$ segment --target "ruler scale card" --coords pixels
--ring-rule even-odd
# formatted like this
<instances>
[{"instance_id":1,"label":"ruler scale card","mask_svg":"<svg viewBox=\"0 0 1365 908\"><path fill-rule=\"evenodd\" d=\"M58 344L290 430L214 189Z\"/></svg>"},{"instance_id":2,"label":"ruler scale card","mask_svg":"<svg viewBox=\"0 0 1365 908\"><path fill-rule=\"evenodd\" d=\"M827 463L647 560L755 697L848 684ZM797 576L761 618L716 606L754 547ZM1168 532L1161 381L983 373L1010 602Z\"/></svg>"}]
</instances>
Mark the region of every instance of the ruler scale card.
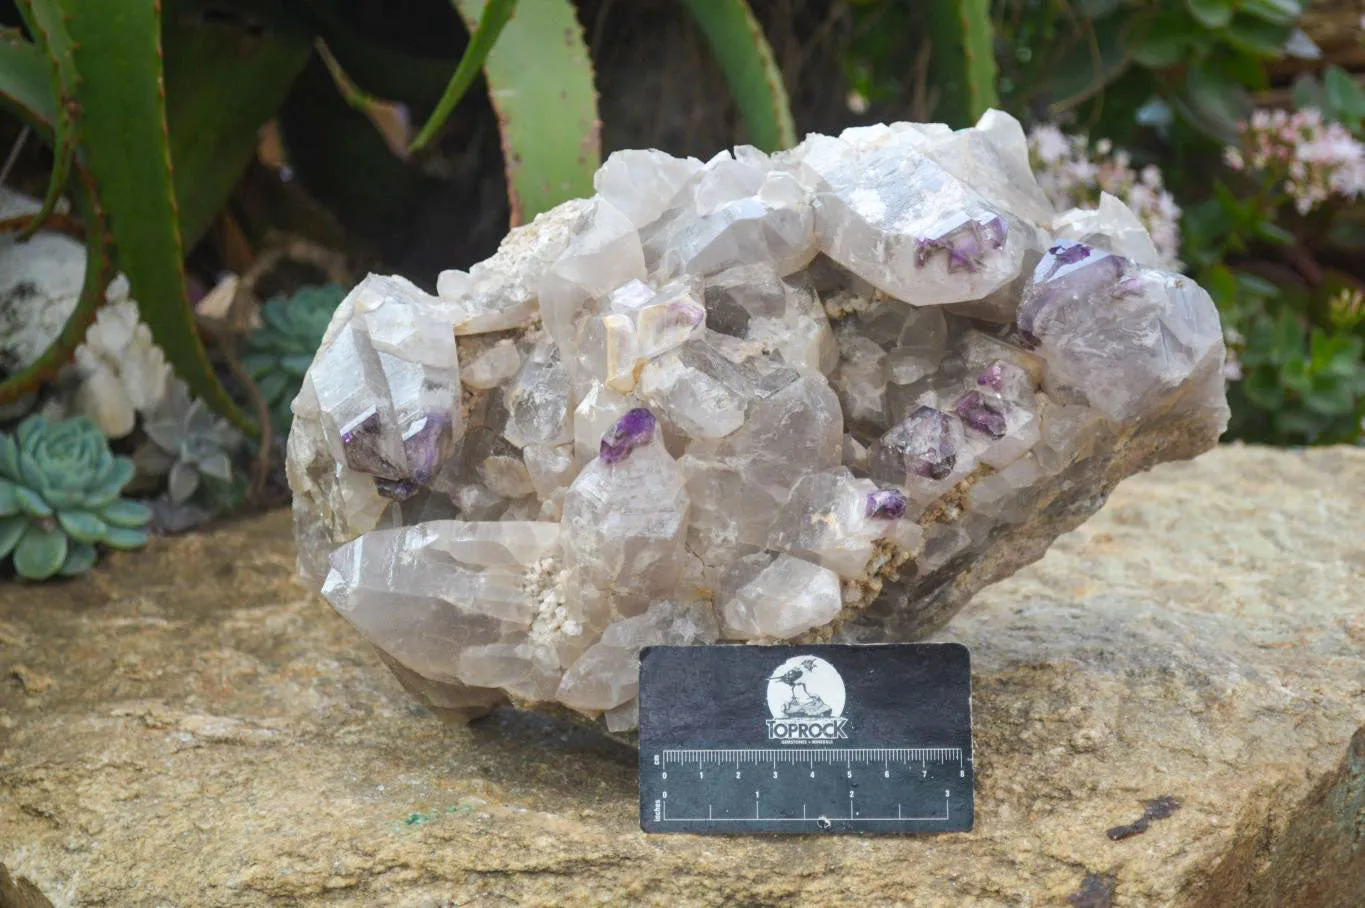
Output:
<instances>
[{"instance_id":1,"label":"ruler scale card","mask_svg":"<svg viewBox=\"0 0 1365 908\"><path fill-rule=\"evenodd\" d=\"M644 831L723 834L768 833L927 833L971 830L973 819L973 790L969 653L961 644L649 647L641 653L639 708L641 826Z\"/></svg>"}]
</instances>

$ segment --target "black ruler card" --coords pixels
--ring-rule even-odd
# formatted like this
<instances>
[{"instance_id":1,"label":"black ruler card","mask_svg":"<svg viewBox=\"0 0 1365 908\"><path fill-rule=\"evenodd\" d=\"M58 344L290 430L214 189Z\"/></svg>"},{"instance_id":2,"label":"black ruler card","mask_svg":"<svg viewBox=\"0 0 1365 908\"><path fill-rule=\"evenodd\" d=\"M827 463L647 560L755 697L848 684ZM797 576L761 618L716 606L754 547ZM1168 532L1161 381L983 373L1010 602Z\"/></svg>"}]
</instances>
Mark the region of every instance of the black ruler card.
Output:
<instances>
[{"instance_id":1,"label":"black ruler card","mask_svg":"<svg viewBox=\"0 0 1365 908\"><path fill-rule=\"evenodd\" d=\"M969 653L963 645L936 644L650 647L641 653L639 716L641 826L644 831L723 834L770 833L926 833L970 830L974 821Z\"/></svg>"}]
</instances>

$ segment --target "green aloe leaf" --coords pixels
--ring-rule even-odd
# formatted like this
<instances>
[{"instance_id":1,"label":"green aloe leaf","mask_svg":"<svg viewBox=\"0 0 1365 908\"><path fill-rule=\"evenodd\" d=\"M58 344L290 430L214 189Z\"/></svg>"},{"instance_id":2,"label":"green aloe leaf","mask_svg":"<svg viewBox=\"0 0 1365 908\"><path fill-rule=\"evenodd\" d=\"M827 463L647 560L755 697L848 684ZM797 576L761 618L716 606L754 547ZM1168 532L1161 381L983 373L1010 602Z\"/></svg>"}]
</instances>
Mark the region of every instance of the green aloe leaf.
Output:
<instances>
[{"instance_id":1,"label":"green aloe leaf","mask_svg":"<svg viewBox=\"0 0 1365 908\"><path fill-rule=\"evenodd\" d=\"M0 558L7 556L14 548L30 521L25 515L15 515L0 518Z\"/></svg>"},{"instance_id":2,"label":"green aloe leaf","mask_svg":"<svg viewBox=\"0 0 1365 908\"><path fill-rule=\"evenodd\" d=\"M74 540L78 542L93 543L101 540L107 529L107 525L96 515L87 511L75 510L57 511L57 520L64 531Z\"/></svg>"},{"instance_id":3,"label":"green aloe leaf","mask_svg":"<svg viewBox=\"0 0 1365 908\"><path fill-rule=\"evenodd\" d=\"M62 576L75 576L86 572L94 565L97 555L95 547L89 543L73 542L68 545L67 556L59 571Z\"/></svg>"},{"instance_id":4,"label":"green aloe leaf","mask_svg":"<svg viewBox=\"0 0 1365 908\"><path fill-rule=\"evenodd\" d=\"M600 137L592 67L573 5L567 0L536 0L533 13L528 6L510 20L484 63L490 101L499 119L513 227L566 200L593 194L592 177L601 162ZM484 0L451 0L471 31L476 29L486 5Z\"/></svg>"},{"instance_id":5,"label":"green aloe leaf","mask_svg":"<svg viewBox=\"0 0 1365 908\"><path fill-rule=\"evenodd\" d=\"M56 100L53 124L55 134L54 165L40 210L26 228L18 234L21 240L32 236L50 216L66 188L77 146L77 117L80 107L74 102L79 79L72 51L72 43L58 0L18 0L16 5L36 43L47 59L51 72L52 95Z\"/></svg>"},{"instance_id":6,"label":"green aloe leaf","mask_svg":"<svg viewBox=\"0 0 1365 908\"><path fill-rule=\"evenodd\" d=\"M102 541L111 548L122 550L131 550L145 546L148 540L148 535L145 529L120 527L110 527Z\"/></svg>"},{"instance_id":7,"label":"green aloe leaf","mask_svg":"<svg viewBox=\"0 0 1365 908\"><path fill-rule=\"evenodd\" d=\"M277 112L313 48L307 30L288 16L286 4L279 4L253 31L227 17L180 16L173 13L182 1L168 4L164 21L166 110L175 193L184 248L193 248L223 208L234 186L256 153L261 127Z\"/></svg>"},{"instance_id":8,"label":"green aloe leaf","mask_svg":"<svg viewBox=\"0 0 1365 908\"><path fill-rule=\"evenodd\" d=\"M13 563L20 576L30 580L45 580L56 574L61 568L67 556L68 542L66 535L61 531L30 524L19 541L13 552Z\"/></svg>"},{"instance_id":9,"label":"green aloe leaf","mask_svg":"<svg viewBox=\"0 0 1365 908\"><path fill-rule=\"evenodd\" d=\"M745 126L750 143L766 151L775 151L796 145L795 129L781 72L759 24L745 0L682 0L706 36L713 52L724 71Z\"/></svg>"},{"instance_id":10,"label":"green aloe leaf","mask_svg":"<svg viewBox=\"0 0 1365 908\"><path fill-rule=\"evenodd\" d=\"M0 403L11 402L35 390L68 362L105 299L105 290L112 275L105 238L104 220L88 174L77 164L76 180L72 181L73 199L87 229L87 259L81 294L75 307L51 346L32 363L0 382ZM32 43L0 35L0 110L8 111L32 129L38 137L49 145L54 144L58 120L57 99L51 89L48 63L39 49ZM0 444L0 470L7 469L4 444Z\"/></svg>"},{"instance_id":11,"label":"green aloe leaf","mask_svg":"<svg viewBox=\"0 0 1365 908\"><path fill-rule=\"evenodd\" d=\"M151 510L146 506L137 502L126 500L118 500L102 508L99 513L104 522L110 525L125 528L135 529L143 527L148 523L151 517Z\"/></svg>"},{"instance_id":12,"label":"green aloe leaf","mask_svg":"<svg viewBox=\"0 0 1365 908\"><path fill-rule=\"evenodd\" d=\"M452 77L431 115L411 142L409 151L421 150L434 138L473 82L496 43L499 36L512 17L518 0L489 0L483 7L476 26L472 29L469 41Z\"/></svg>"},{"instance_id":13,"label":"green aloe leaf","mask_svg":"<svg viewBox=\"0 0 1365 908\"><path fill-rule=\"evenodd\" d=\"M183 247L171 170L161 52L160 0L123 0L113 5L104 0L64 0L77 68L83 74L77 98L82 108L82 146L85 163L98 188L100 202L108 214L120 266L128 276L143 319L181 378L204 400L247 431L256 428L219 383L195 328L187 299L183 266Z\"/></svg>"}]
</instances>

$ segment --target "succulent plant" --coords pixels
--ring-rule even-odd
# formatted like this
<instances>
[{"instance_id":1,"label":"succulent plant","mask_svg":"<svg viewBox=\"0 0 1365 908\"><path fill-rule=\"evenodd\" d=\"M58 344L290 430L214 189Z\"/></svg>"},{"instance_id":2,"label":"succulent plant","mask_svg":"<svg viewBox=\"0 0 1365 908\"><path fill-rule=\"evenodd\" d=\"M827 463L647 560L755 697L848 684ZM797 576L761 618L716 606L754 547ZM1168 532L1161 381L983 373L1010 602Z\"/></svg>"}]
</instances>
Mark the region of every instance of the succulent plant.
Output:
<instances>
[{"instance_id":1,"label":"succulent plant","mask_svg":"<svg viewBox=\"0 0 1365 908\"><path fill-rule=\"evenodd\" d=\"M111 454L107 441L94 422L83 416L50 423L36 414L23 421L12 434L0 434L0 559L12 554L13 565L21 577L39 581L58 574L70 576L87 571L96 559L98 543L117 549L135 549L146 543L150 511L143 504L119 498L121 492L135 471L131 460Z\"/></svg>"},{"instance_id":2,"label":"succulent plant","mask_svg":"<svg viewBox=\"0 0 1365 908\"><path fill-rule=\"evenodd\" d=\"M172 379L163 400L143 424L148 440L136 452L137 465L143 473L168 476L167 496L173 505L187 503L200 487L205 476L227 483L233 479L232 455L242 442L242 436L223 419L216 416L201 399L191 399L187 385L178 379Z\"/></svg>"},{"instance_id":3,"label":"succulent plant","mask_svg":"<svg viewBox=\"0 0 1365 908\"><path fill-rule=\"evenodd\" d=\"M276 433L287 434L292 420L290 407L335 310L345 296L346 290L337 283L304 287L292 296L274 296L261 307L262 323L247 339L243 363L269 408L272 422Z\"/></svg>"}]
</instances>

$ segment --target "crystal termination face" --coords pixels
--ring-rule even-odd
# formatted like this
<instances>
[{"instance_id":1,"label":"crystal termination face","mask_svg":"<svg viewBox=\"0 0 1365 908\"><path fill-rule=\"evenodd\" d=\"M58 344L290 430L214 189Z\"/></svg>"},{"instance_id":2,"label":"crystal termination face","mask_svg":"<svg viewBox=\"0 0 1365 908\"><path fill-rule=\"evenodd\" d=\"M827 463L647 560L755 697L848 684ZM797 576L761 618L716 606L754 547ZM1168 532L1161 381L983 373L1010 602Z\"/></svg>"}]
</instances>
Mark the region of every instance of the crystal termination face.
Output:
<instances>
[{"instance_id":1,"label":"crystal termination face","mask_svg":"<svg viewBox=\"0 0 1365 908\"><path fill-rule=\"evenodd\" d=\"M1054 539L1091 515L1125 475L1210 448L1226 426L1221 325L1208 294L1185 276L1160 270L1157 253L1133 213L1109 199L1097 212L1054 212L1030 173L1023 129L1011 117L991 110L972 129L905 123L854 128L771 156L744 146L702 162L648 150L616 152L597 173L593 198L568 202L511 231L495 255L467 271L444 271L432 296L400 277L367 276L339 306L295 403L288 461L301 574L374 645L405 685L439 711L467 718L502 702L569 712L626 735L637 725L637 659L643 646L738 642L913 641L939 628L980 588L1039 558Z\"/></svg>"}]
</instances>

